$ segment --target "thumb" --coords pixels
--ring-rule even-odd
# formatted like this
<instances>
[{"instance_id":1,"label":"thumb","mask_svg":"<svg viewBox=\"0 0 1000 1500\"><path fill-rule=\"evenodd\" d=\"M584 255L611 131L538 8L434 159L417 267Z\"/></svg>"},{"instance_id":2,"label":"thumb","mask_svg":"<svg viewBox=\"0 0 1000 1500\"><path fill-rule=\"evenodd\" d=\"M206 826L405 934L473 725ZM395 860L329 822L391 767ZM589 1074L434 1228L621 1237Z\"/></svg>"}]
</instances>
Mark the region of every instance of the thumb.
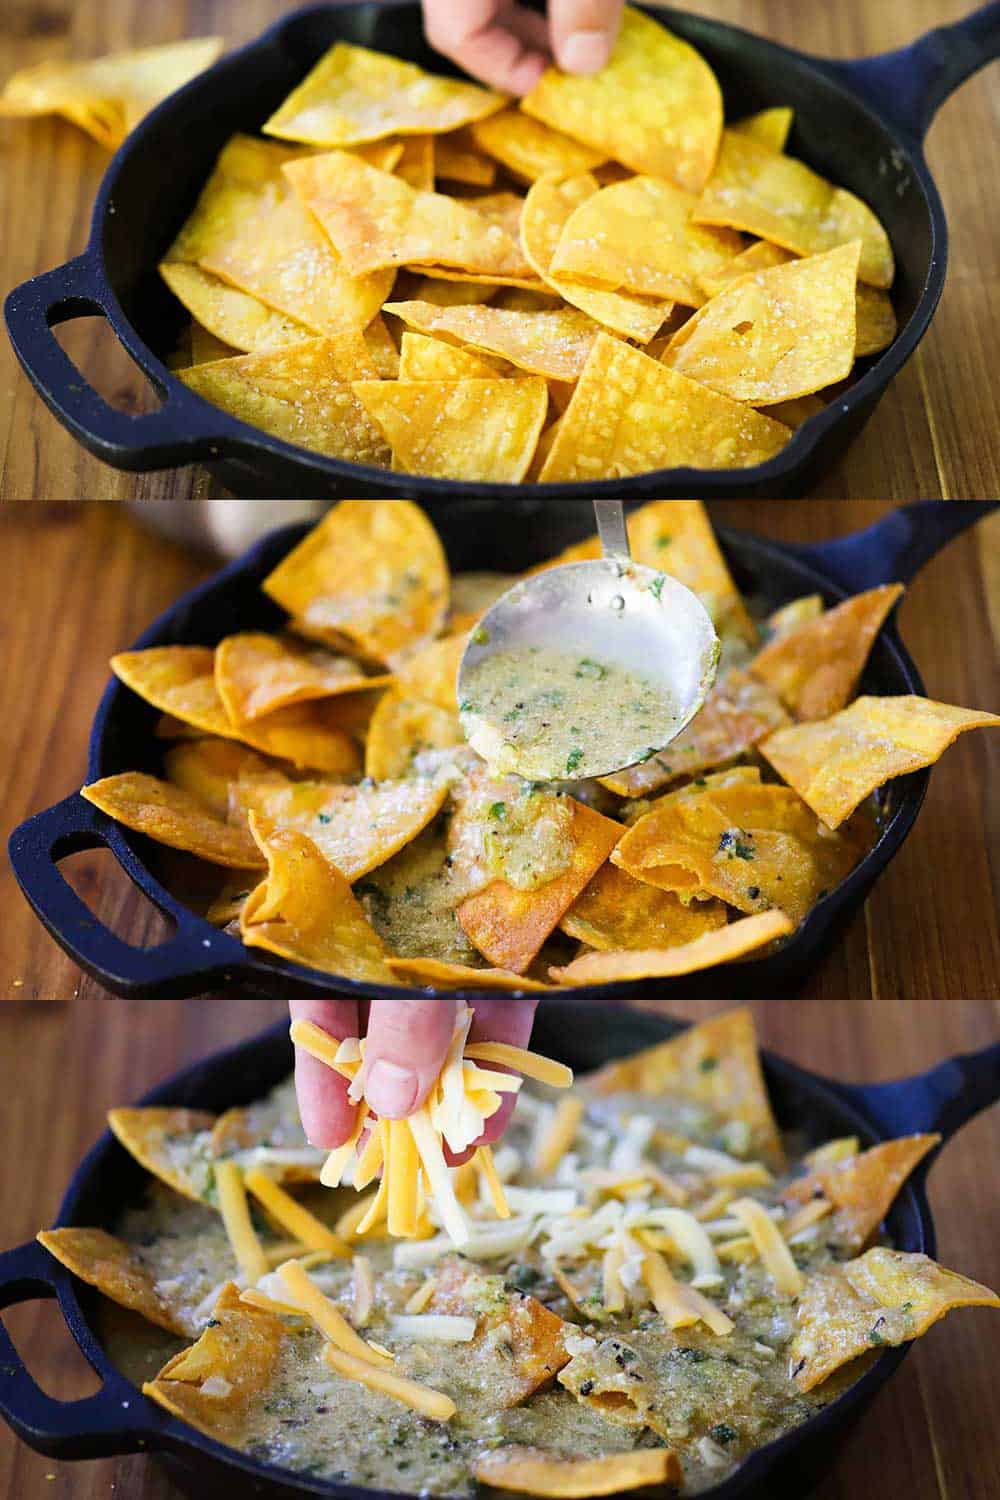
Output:
<instances>
[{"instance_id":1,"label":"thumb","mask_svg":"<svg viewBox=\"0 0 1000 1500\"><path fill-rule=\"evenodd\" d=\"M624 0L550 0L549 11L552 46L557 65L567 73L592 74L599 71L608 62L621 22Z\"/></svg>"},{"instance_id":2,"label":"thumb","mask_svg":"<svg viewBox=\"0 0 1000 1500\"><path fill-rule=\"evenodd\" d=\"M440 1072L452 1037L456 1013L456 1002L452 1000L373 1000L370 1009L366 1042L365 1096L372 1110L384 1118L404 1118L421 1105Z\"/></svg>"}]
</instances>

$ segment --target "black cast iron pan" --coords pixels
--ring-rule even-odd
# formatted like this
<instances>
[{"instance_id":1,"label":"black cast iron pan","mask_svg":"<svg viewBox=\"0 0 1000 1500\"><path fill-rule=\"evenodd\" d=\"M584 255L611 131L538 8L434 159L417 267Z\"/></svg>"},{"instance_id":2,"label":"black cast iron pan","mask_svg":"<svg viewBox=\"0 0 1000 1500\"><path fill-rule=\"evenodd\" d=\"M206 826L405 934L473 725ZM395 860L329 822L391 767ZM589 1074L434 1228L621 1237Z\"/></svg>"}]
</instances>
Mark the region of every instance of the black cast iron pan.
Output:
<instances>
[{"instance_id":1,"label":"black cast iron pan","mask_svg":"<svg viewBox=\"0 0 1000 1500\"><path fill-rule=\"evenodd\" d=\"M900 326L898 338L881 356L860 361L851 387L805 424L781 454L762 466L729 472L678 468L588 486L477 484L410 477L326 458L269 436L196 397L162 362L177 340L184 316L155 269L191 208L224 142L236 131L255 132L329 45L338 39L376 48L442 71L455 72L423 39L418 5L409 0L379 0L375 3L316 6L290 15L165 101L125 142L111 163L96 201L88 249L66 265L25 282L7 297L5 318L16 353L36 388L58 419L93 453L116 468L144 471L198 462L206 464L229 489L244 496L330 497L503 498L516 493L553 499L802 493L814 476L829 466L870 417L889 382L913 352L929 325L944 284L948 236L941 202L924 157L922 140L939 105L970 75L1000 54L1000 0L980 7L961 22L934 30L900 52L845 63L808 56L728 25L667 7L644 6L703 53L720 78L729 118L780 103L795 108L789 151L871 204L889 233L898 267L893 295ZM110 407L64 354L51 330L60 323L85 315L103 315L162 401L157 410L134 418Z\"/></svg>"},{"instance_id":2,"label":"black cast iron pan","mask_svg":"<svg viewBox=\"0 0 1000 1500\"><path fill-rule=\"evenodd\" d=\"M36 1385L0 1321L0 1414L30 1446L58 1459L82 1459L140 1451L152 1452L186 1494L211 1500L238 1487L240 1495L289 1500L303 1496L339 1497L343 1500L400 1500L398 1495L323 1481L260 1462L209 1439L147 1400L112 1366L99 1338L99 1295L77 1281L35 1241L0 1255L0 1309L41 1297L57 1297L69 1331L103 1383L98 1394L71 1403L54 1400ZM873 1085L850 1085L828 1080L772 1054L763 1054L764 1073L781 1127L804 1132L810 1143L856 1133L864 1146L912 1132L940 1131L946 1139L1000 1097L1000 1044L996 1047L948 1060L916 1078ZM704 1493L705 1500L734 1500L737 1495L800 1500L812 1479L831 1468L839 1439L905 1357L908 1346L886 1351L855 1383L802 1426L749 1457L736 1473ZM680 1030L680 1023L613 1007L547 999L539 1006L533 1044L582 1073ZM182 1105L215 1111L251 1102L285 1076L292 1066L287 1028L283 1023L258 1037L195 1065L152 1092L142 1103ZM123 1205L139 1195L147 1175L107 1131L79 1166L60 1207L58 1225L113 1225ZM885 1224L895 1248L934 1255L934 1226L925 1191L926 1171L936 1152L922 1163L898 1195Z\"/></svg>"},{"instance_id":3,"label":"black cast iron pan","mask_svg":"<svg viewBox=\"0 0 1000 1500\"><path fill-rule=\"evenodd\" d=\"M180 855L169 864L174 876L165 884L162 850L146 837L119 826L76 793L19 825L9 840L13 871L30 903L56 941L106 988L124 997L189 996L212 990L245 995L378 994L378 987L321 974L244 945L195 914L175 892L185 890L205 867ZM773 607L818 590L829 603L886 581L907 582L949 539L996 507L996 502L924 502L895 510L867 530L816 546L779 545L738 531L721 530L720 541L740 589ZM907 836L923 800L930 773L923 771L890 782L880 797L880 834L873 848L843 882L817 904L783 948L765 958L721 967L682 979L588 986L574 992L589 999L621 998L628 995L771 995L790 991L814 967ZM591 532L594 521L590 504L514 501L506 504L500 526L492 503L430 507L453 570L523 570ZM143 634L132 649L165 644L212 644L236 630L278 628L284 613L260 590L261 581L308 529L293 525L271 534L233 564L182 598ZM92 914L61 875L58 862L74 852L106 845L147 897L177 924L173 936L155 948L129 946ZM91 732L87 781L130 769L160 773L163 744L153 737L158 713L113 679L99 706ZM921 678L891 622L875 643L859 691L878 694L923 694Z\"/></svg>"}]
</instances>

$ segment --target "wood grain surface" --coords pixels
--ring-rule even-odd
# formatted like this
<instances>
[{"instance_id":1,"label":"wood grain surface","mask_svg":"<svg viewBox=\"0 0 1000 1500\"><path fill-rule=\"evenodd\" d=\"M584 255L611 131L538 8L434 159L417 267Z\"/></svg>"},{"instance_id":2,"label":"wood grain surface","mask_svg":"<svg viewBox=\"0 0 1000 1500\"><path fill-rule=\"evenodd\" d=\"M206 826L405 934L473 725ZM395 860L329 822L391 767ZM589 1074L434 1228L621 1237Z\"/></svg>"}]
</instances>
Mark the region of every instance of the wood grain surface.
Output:
<instances>
[{"instance_id":1,"label":"wood grain surface","mask_svg":"<svg viewBox=\"0 0 1000 1500\"><path fill-rule=\"evenodd\" d=\"M0 1175L0 1246L13 1246L53 1221L70 1174L101 1128L107 1107L135 1099L174 1070L220 1047L253 1033L282 1014L281 1007L267 1002L124 1002L108 1007L92 992L71 1005L8 1007L0 1013L0 1076L6 1168ZM994 1419L997 1313L973 1310L955 1313L920 1342L847 1439L815 1491L792 1487L797 1500L874 1500L997 1500L1000 1495L1000 1436ZM763 1043L807 1066L849 1080L880 1080L915 1073L956 1052L985 1047L1000 1034L997 1006L972 1001L888 1003L877 1006L840 1002L815 1005L770 1001L753 1004ZM940 1260L987 1284L1000 1285L1000 1218L995 1190L995 1164L1000 1153L1000 1109L973 1120L945 1150L930 1176L930 1199L936 1219ZM0 1500L178 1500L180 1492L144 1455L72 1464L34 1454L0 1425ZM34 1303L4 1317L28 1366L45 1389L65 1400L92 1390L96 1382L77 1355L52 1303ZM698 1002L660 1007L698 1020L720 1006Z\"/></svg>"},{"instance_id":2,"label":"wood grain surface","mask_svg":"<svg viewBox=\"0 0 1000 1500\"><path fill-rule=\"evenodd\" d=\"M0 832L4 838L18 822L76 790L84 776L90 722L108 677L107 659L128 646L157 615L207 572L210 564L154 537L121 508L87 503L14 507L0 513L0 551L7 561L0 598L0 633L6 666L0 677ZM918 824L845 934L803 989L808 996L859 999L1000 996L1000 735L981 732L963 736L936 767ZM932 698L995 710L1000 702L1000 515L993 516L949 545L918 577L901 605L900 626ZM0 996L53 999L97 991L50 939L27 905L4 861L0 874ZM800 505L780 503L713 502L715 519L778 538L808 540L841 535L867 525L890 508L883 502L816 502ZM62 866L97 915L130 943L151 944L166 936L165 924L106 853L76 855Z\"/></svg>"},{"instance_id":3,"label":"wood grain surface","mask_svg":"<svg viewBox=\"0 0 1000 1500\"><path fill-rule=\"evenodd\" d=\"M821 482L816 492L827 496L980 497L1000 492L1000 417L994 346L1000 323L1000 240L995 231L995 183L1000 169L1000 70L995 64L971 80L946 104L929 132L928 157L942 194L952 233L951 264L944 298L927 338L887 394L868 428ZM2 121L0 125L0 291L61 263L84 248L92 204L108 155L71 126L57 120ZM80 57L197 34L222 33L230 45L245 42L290 8L280 0L202 0L153 5L137 0L6 0L0 11L0 79L22 66L52 57ZM178 497L219 493L207 472L196 468L134 476L111 470L84 452L47 411L19 369L5 338L0 343L0 497L19 499ZM862 56L900 47L931 27L956 20L971 8L968 0L900 0L877 6L861 0L805 5L786 0L699 0L696 9L812 53L832 57ZM146 386L100 320L84 319L59 335L88 377L126 411L143 410Z\"/></svg>"}]
</instances>

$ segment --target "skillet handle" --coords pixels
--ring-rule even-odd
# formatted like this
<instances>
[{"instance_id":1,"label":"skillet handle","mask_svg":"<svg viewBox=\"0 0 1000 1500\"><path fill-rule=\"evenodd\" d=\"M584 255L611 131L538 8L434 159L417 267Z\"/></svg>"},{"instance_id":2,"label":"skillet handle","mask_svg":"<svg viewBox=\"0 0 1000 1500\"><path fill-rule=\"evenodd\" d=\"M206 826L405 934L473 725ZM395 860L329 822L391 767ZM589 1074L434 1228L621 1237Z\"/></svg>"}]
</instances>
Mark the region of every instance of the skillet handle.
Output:
<instances>
[{"instance_id":1,"label":"skillet handle","mask_svg":"<svg viewBox=\"0 0 1000 1500\"><path fill-rule=\"evenodd\" d=\"M73 1401L58 1400L45 1393L34 1380L7 1331L0 1320L0 1417L32 1448L54 1458L81 1459L130 1453L158 1445L158 1429L169 1419L114 1370L105 1375L101 1389L93 1395ZM0 1310L40 1298L51 1299L57 1295L61 1280L68 1275L37 1242L32 1241L0 1255ZM86 1349L82 1350L90 1365L97 1369Z\"/></svg>"},{"instance_id":2,"label":"skillet handle","mask_svg":"<svg viewBox=\"0 0 1000 1500\"><path fill-rule=\"evenodd\" d=\"M846 84L884 118L887 114L897 131L920 143L942 103L969 77L1000 56L1000 0L993 0L955 23L933 29L908 46L892 52L858 60L826 62L826 69Z\"/></svg>"},{"instance_id":3,"label":"skillet handle","mask_svg":"<svg viewBox=\"0 0 1000 1500\"><path fill-rule=\"evenodd\" d=\"M972 1118L1000 1101L1000 1042L980 1051L959 1055L936 1065L925 1073L912 1078L877 1084L843 1086L843 1092L889 1136L936 1131L947 1140Z\"/></svg>"},{"instance_id":4,"label":"skillet handle","mask_svg":"<svg viewBox=\"0 0 1000 1500\"><path fill-rule=\"evenodd\" d=\"M95 916L60 873L58 863L72 853L109 846L113 822L77 793L17 826L7 847L13 872L27 900L50 933L74 961L112 992L127 997L154 998L158 996L187 997L202 993L245 958L242 945L229 934L214 929L180 904L171 903L167 909L177 926L171 938L153 948L136 947L120 939Z\"/></svg>"},{"instance_id":5,"label":"skillet handle","mask_svg":"<svg viewBox=\"0 0 1000 1500\"><path fill-rule=\"evenodd\" d=\"M925 565L956 536L985 517L1000 505L998 501L923 501L900 506L864 530L828 542L787 548L803 560L820 568L850 594L891 582L909 583Z\"/></svg>"}]
</instances>

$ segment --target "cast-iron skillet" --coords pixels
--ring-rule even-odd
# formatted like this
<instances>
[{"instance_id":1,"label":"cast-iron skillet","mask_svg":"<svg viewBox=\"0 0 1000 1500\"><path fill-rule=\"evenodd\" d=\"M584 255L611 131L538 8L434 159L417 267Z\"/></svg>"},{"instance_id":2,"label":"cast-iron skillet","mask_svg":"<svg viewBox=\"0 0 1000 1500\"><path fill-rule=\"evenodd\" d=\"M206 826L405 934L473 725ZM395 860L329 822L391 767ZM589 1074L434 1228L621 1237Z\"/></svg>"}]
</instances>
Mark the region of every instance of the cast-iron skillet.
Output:
<instances>
[{"instance_id":1,"label":"cast-iron skillet","mask_svg":"<svg viewBox=\"0 0 1000 1500\"><path fill-rule=\"evenodd\" d=\"M236 131L255 132L329 45L340 39L385 51L442 71L455 72L423 40L419 6L410 0L380 0L376 3L315 6L287 17L168 99L129 136L108 169L95 206L89 247L81 256L14 289L5 303L8 328L19 359L53 414L95 455L119 469L150 470L197 462L205 463L230 490L243 496L466 498L502 498L515 493L555 499L606 496L652 497L799 493L851 442L927 329L944 284L948 237L942 205L924 157L922 140L939 105L971 74L1000 54L1000 0L891 54L848 62L812 58L725 24L666 7L644 6L701 51L719 76L729 119L779 103L796 111L789 152L870 203L889 233L898 266L893 295L901 331L882 355L860 361L851 387L810 420L775 459L751 469L723 471L674 468L602 483L511 486L419 478L326 458L267 435L197 397L167 370L162 358L175 344L185 315L157 275L156 266L188 214L224 142ZM163 402L156 411L135 417L111 408L68 359L50 330L71 318L103 315Z\"/></svg>"},{"instance_id":2,"label":"cast-iron skillet","mask_svg":"<svg viewBox=\"0 0 1000 1500\"><path fill-rule=\"evenodd\" d=\"M18 826L8 843L12 868L28 900L56 941L107 989L126 997L189 996L211 990L271 996L309 993L375 995L379 986L335 978L245 946L236 938L211 926L173 893L190 889L205 866L178 855L170 890L160 877L164 851L152 841L117 824L76 793ZM818 590L829 603L887 581L907 582L949 539L996 507L997 502L921 502L897 509L868 529L818 546L781 545L725 528L719 534L723 549L743 594L761 596L770 607ZM595 985L574 992L591 1000L655 994L770 995L794 985L812 969L904 840L923 801L930 773L924 770L890 782L879 798L880 833L876 844L845 880L817 904L781 950L752 962L731 964L682 979ZM582 502L545 503L508 501L500 525L492 502L430 508L453 570L523 570L593 529L592 507ZM285 615L260 589L260 582L309 528L294 525L268 535L242 558L181 599L145 632L132 649L178 643L210 645L236 630L274 630ZM61 875L57 863L74 852L105 845L151 901L175 921L176 932L154 948L132 947L95 918ZM89 749L88 782L126 770L160 771L164 744L153 736L158 713L113 679L95 715ZM891 622L874 645L859 691L877 694L923 694L922 681Z\"/></svg>"},{"instance_id":3,"label":"cast-iron skillet","mask_svg":"<svg viewBox=\"0 0 1000 1500\"><path fill-rule=\"evenodd\" d=\"M100 1296L77 1281L34 1241L0 1256L0 1309L36 1298L57 1296L70 1332L103 1383L98 1394L71 1403L54 1400L36 1385L0 1322L0 1414L30 1446L59 1459L91 1458L140 1451L153 1452L186 1494L210 1500L238 1484L240 1494L286 1500L301 1496L337 1496L352 1500L400 1500L383 1492L327 1482L263 1463L201 1435L148 1400L110 1364L96 1328ZM1000 1050L999 1046L949 1060L912 1079L872 1085L849 1085L823 1078L770 1053L762 1056L766 1081L779 1124L805 1133L810 1144L853 1133L867 1146L903 1134L938 1130L946 1139L1000 1097ZM852 1386L800 1427L750 1456L736 1473L704 1493L706 1500L729 1500L752 1493L775 1500L787 1493L801 1500L805 1480L830 1469L837 1439L904 1359L908 1346L886 1351ZM681 1024L611 1006L580 1005L565 999L543 1001L537 1016L533 1044L582 1073L681 1030ZM218 1112L254 1100L285 1076L292 1064L286 1025L195 1065L151 1093L142 1103L181 1105ZM147 1175L107 1131L79 1166L59 1210L58 1225L113 1225L124 1204L138 1197ZM920 1165L897 1197L885 1224L896 1249L935 1255L934 1225L925 1193L926 1170L935 1152Z\"/></svg>"}]
</instances>

